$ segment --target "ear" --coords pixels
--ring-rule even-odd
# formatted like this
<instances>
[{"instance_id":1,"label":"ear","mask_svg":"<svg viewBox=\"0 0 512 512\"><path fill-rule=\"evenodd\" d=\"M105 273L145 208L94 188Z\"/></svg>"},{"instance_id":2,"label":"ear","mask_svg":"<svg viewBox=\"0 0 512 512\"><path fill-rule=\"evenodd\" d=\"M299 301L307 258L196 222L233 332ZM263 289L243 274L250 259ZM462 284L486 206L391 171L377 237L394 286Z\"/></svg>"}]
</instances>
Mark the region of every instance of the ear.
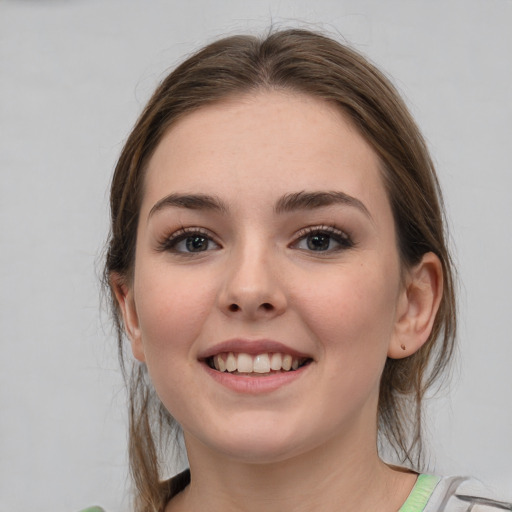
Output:
<instances>
[{"instance_id":1,"label":"ear","mask_svg":"<svg viewBox=\"0 0 512 512\"><path fill-rule=\"evenodd\" d=\"M131 342L132 353L137 360L144 362L145 358L137 313L134 299L133 288L127 285L122 277L118 275L112 275L110 279L112 288L114 292L117 302L121 311L126 333Z\"/></svg>"},{"instance_id":2,"label":"ear","mask_svg":"<svg viewBox=\"0 0 512 512\"><path fill-rule=\"evenodd\" d=\"M393 337L388 348L388 357L398 359L406 357L413 354L422 347L427 340L432 330L443 292L443 274L441 262L434 253L430 252L425 254L417 265L407 271L404 287L400 294L397 306L397 315Z\"/></svg>"}]
</instances>

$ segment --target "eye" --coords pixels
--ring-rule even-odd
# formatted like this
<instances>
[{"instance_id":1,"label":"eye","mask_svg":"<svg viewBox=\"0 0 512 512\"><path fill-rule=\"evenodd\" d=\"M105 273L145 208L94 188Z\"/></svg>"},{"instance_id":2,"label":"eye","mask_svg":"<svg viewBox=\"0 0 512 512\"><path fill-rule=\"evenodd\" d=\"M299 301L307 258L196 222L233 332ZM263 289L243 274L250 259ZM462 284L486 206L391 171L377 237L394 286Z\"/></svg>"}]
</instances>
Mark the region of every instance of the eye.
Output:
<instances>
[{"instance_id":1,"label":"eye","mask_svg":"<svg viewBox=\"0 0 512 512\"><path fill-rule=\"evenodd\" d=\"M338 251L353 247L353 243L348 235L339 229L332 227L313 227L311 228L306 228L299 233L297 241L293 244L293 248L307 251L322 252L331 252Z\"/></svg>"},{"instance_id":2,"label":"eye","mask_svg":"<svg viewBox=\"0 0 512 512\"><path fill-rule=\"evenodd\" d=\"M159 245L159 250L183 254L194 254L219 249L220 245L214 241L212 237L207 233L199 229L193 228L183 228L178 231L165 238Z\"/></svg>"}]
</instances>

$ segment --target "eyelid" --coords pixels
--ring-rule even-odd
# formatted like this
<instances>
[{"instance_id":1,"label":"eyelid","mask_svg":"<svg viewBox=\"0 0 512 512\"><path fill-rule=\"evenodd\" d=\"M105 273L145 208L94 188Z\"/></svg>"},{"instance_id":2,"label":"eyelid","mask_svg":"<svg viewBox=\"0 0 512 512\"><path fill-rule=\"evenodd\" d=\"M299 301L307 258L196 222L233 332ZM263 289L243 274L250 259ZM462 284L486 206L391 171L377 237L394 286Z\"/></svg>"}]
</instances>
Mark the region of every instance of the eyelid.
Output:
<instances>
[{"instance_id":1,"label":"eyelid","mask_svg":"<svg viewBox=\"0 0 512 512\"><path fill-rule=\"evenodd\" d=\"M318 225L308 226L301 229L295 234L295 238L300 238L312 233L321 232L325 232L331 234L335 234L339 235L344 238L350 239L349 235L345 231L340 229L335 226L331 225L327 225L321 224L323 225Z\"/></svg>"},{"instance_id":2,"label":"eyelid","mask_svg":"<svg viewBox=\"0 0 512 512\"><path fill-rule=\"evenodd\" d=\"M210 240L219 247L222 247L216 236L208 230L204 228L190 226L192 227L182 227L165 235L157 241L157 251L162 252L169 251L178 254L187 255L187 253L175 250L173 250L178 243L190 236L195 235L201 235Z\"/></svg>"},{"instance_id":3,"label":"eyelid","mask_svg":"<svg viewBox=\"0 0 512 512\"><path fill-rule=\"evenodd\" d=\"M342 249L353 247L355 244L349 234L345 231L331 225L317 225L313 226L309 226L301 229L294 236L294 241L290 245L291 248L310 235L318 233L322 233L330 235L340 244ZM326 253L335 251L335 249L329 251L325 251Z\"/></svg>"}]
</instances>

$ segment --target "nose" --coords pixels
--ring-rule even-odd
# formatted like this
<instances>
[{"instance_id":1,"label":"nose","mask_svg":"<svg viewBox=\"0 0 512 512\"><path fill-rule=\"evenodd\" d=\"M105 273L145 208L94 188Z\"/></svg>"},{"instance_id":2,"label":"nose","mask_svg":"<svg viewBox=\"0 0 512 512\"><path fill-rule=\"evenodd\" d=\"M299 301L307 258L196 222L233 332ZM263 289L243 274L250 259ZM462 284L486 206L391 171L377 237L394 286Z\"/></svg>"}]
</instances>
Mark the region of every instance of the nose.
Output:
<instances>
[{"instance_id":1,"label":"nose","mask_svg":"<svg viewBox=\"0 0 512 512\"><path fill-rule=\"evenodd\" d=\"M276 263L266 251L247 248L235 252L227 262L223 282L218 295L219 308L227 315L249 320L259 320L268 319L279 316L286 310L287 300Z\"/></svg>"}]
</instances>

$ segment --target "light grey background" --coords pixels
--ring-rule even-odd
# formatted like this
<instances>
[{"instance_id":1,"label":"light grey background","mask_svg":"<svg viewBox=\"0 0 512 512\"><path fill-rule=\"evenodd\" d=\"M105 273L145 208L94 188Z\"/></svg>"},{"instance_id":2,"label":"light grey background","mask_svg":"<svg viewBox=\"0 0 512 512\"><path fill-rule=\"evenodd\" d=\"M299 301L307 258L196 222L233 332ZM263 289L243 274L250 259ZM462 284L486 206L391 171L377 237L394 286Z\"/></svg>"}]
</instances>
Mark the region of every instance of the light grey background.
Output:
<instances>
[{"instance_id":1,"label":"light grey background","mask_svg":"<svg viewBox=\"0 0 512 512\"><path fill-rule=\"evenodd\" d=\"M388 72L405 96L429 142L445 192L461 281L460 354L449 399L446 391L429 410L432 453L431 468L443 473L474 474L512 496L512 332L512 242L511 157L512 135L512 2L508 0L389 0L242 1L0 0L0 336L0 512L20 512L36 508L41 511L68 512L96 503L116 512L126 508L125 398L116 359L116 352L106 315L101 318L97 274L107 227L107 187L114 164L129 129L156 84L183 56L221 34L262 30L272 22L277 26L302 25L339 34Z\"/></svg>"}]
</instances>

